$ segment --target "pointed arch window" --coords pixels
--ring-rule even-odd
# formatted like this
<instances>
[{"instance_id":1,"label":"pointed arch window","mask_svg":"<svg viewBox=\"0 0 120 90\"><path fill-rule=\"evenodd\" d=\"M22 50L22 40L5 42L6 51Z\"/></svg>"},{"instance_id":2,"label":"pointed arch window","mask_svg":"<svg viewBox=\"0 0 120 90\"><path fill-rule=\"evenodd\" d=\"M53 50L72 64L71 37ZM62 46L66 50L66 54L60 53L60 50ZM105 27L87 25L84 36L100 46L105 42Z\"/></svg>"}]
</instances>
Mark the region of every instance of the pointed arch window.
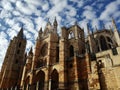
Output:
<instances>
[{"instance_id":1,"label":"pointed arch window","mask_svg":"<svg viewBox=\"0 0 120 90\"><path fill-rule=\"evenodd\" d=\"M74 38L74 33L71 31L70 30L68 37L68 39Z\"/></svg>"},{"instance_id":2,"label":"pointed arch window","mask_svg":"<svg viewBox=\"0 0 120 90\"><path fill-rule=\"evenodd\" d=\"M42 46L41 50L41 54L43 57L47 55L48 51L48 43L46 43Z\"/></svg>"},{"instance_id":3,"label":"pointed arch window","mask_svg":"<svg viewBox=\"0 0 120 90\"><path fill-rule=\"evenodd\" d=\"M54 69L51 74L51 90L58 90L59 86L59 74L57 70L55 69Z\"/></svg>"},{"instance_id":4,"label":"pointed arch window","mask_svg":"<svg viewBox=\"0 0 120 90\"><path fill-rule=\"evenodd\" d=\"M70 57L73 57L74 55L74 47L71 45L69 49L70 55Z\"/></svg>"},{"instance_id":5,"label":"pointed arch window","mask_svg":"<svg viewBox=\"0 0 120 90\"><path fill-rule=\"evenodd\" d=\"M107 50L108 49L107 44L107 43L104 36L100 36L100 40L101 50Z\"/></svg>"},{"instance_id":6,"label":"pointed arch window","mask_svg":"<svg viewBox=\"0 0 120 90\"><path fill-rule=\"evenodd\" d=\"M59 62L59 47L56 47L56 62Z\"/></svg>"}]
</instances>

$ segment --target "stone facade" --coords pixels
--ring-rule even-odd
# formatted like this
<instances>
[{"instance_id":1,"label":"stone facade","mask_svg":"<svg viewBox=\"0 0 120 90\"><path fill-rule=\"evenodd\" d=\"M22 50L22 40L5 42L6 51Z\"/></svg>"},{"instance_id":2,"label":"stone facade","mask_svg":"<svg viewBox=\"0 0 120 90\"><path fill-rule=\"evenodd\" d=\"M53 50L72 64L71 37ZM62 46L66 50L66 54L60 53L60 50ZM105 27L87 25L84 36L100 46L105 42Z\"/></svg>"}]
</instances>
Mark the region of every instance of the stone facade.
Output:
<instances>
[{"instance_id":1,"label":"stone facade","mask_svg":"<svg viewBox=\"0 0 120 90\"><path fill-rule=\"evenodd\" d=\"M68 28L64 27L61 28L61 35L59 36L57 32L57 28L58 24L56 18L53 23L52 25L49 20L44 30L40 29L38 33L38 38L37 38L34 50L31 48L28 54L25 54L25 50L26 42L25 38L23 36L23 29L21 29L17 37L16 37L11 41L6 54L3 64L0 76L0 88L5 88L3 89L12 88L10 87L15 88L19 87L19 89L24 90L119 90L120 88L119 83L120 85L120 59L119 61L120 55L120 39L118 31L114 20L112 20L113 26L114 26L114 30L110 29L106 29L104 28L101 30L95 30L97 31L91 33L89 29L89 26L87 24L88 35L86 38L84 35L84 30L75 23L74 25ZM20 54L19 55L18 50L20 50Z\"/></svg>"}]
</instances>

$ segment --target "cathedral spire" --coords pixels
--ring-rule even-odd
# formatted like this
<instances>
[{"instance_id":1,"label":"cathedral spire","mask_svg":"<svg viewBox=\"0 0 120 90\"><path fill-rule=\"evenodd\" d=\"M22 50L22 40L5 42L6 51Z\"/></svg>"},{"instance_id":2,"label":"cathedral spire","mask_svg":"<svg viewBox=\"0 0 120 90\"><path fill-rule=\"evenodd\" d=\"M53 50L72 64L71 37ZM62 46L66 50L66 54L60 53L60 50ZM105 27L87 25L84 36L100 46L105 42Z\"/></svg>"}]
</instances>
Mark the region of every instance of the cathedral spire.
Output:
<instances>
[{"instance_id":1,"label":"cathedral spire","mask_svg":"<svg viewBox=\"0 0 120 90\"><path fill-rule=\"evenodd\" d=\"M38 34L38 38L42 38L42 32L43 34L42 28L43 27L41 27Z\"/></svg>"},{"instance_id":2,"label":"cathedral spire","mask_svg":"<svg viewBox=\"0 0 120 90\"><path fill-rule=\"evenodd\" d=\"M24 37L23 32L23 27L21 27L21 28L17 36L17 37L22 38Z\"/></svg>"},{"instance_id":3,"label":"cathedral spire","mask_svg":"<svg viewBox=\"0 0 120 90\"><path fill-rule=\"evenodd\" d=\"M56 18L56 17L55 17L53 25L54 25L56 28L58 24Z\"/></svg>"},{"instance_id":4,"label":"cathedral spire","mask_svg":"<svg viewBox=\"0 0 120 90\"><path fill-rule=\"evenodd\" d=\"M39 31L39 33L42 33L42 26Z\"/></svg>"},{"instance_id":5,"label":"cathedral spire","mask_svg":"<svg viewBox=\"0 0 120 90\"><path fill-rule=\"evenodd\" d=\"M115 31L117 31L117 27L114 19L112 16L112 23Z\"/></svg>"}]
</instances>

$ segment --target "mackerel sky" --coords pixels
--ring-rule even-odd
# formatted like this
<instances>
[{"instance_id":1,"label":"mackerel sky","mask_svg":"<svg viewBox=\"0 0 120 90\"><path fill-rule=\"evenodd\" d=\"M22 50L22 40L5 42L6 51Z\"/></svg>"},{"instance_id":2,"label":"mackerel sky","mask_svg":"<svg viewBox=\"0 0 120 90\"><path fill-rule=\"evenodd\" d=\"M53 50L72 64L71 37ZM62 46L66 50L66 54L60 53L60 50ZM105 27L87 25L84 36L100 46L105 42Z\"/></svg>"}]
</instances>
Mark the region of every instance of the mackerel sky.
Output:
<instances>
[{"instance_id":1,"label":"mackerel sky","mask_svg":"<svg viewBox=\"0 0 120 90\"><path fill-rule=\"evenodd\" d=\"M82 29L83 27L86 34L86 23L89 23L90 29L94 31L96 26L99 30L103 28L104 25L106 29L107 28L112 25L111 22L112 17L115 19L117 26L118 29L120 29L120 0L0 0L0 68L4 59L5 54L10 41L14 36L16 36L22 25L24 29L24 35L26 36L27 40L27 47L26 51L30 51L29 50L32 45L34 48L35 41L37 37L39 29L42 27L44 30L47 21L49 17L50 22L53 23L55 16L57 20L59 25L58 27L58 31L60 34L61 27L64 26L69 27L69 26L74 24L77 21L78 24Z\"/></svg>"}]
</instances>

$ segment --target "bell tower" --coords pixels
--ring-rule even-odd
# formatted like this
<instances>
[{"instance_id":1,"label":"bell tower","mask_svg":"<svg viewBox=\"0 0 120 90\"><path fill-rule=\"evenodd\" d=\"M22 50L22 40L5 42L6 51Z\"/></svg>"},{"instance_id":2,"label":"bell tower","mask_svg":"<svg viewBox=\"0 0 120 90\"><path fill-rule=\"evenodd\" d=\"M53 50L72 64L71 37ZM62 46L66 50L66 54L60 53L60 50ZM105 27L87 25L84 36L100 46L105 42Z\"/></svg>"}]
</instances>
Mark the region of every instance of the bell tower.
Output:
<instances>
[{"instance_id":1,"label":"bell tower","mask_svg":"<svg viewBox=\"0 0 120 90\"><path fill-rule=\"evenodd\" d=\"M16 86L19 86L20 84L20 82L22 74L23 67L25 60L24 62L24 57L26 45L26 40L23 34L23 28L21 28L17 36L14 37L13 40L11 40L6 53L3 64L1 71L0 80L0 88L8 88Z\"/></svg>"}]
</instances>

